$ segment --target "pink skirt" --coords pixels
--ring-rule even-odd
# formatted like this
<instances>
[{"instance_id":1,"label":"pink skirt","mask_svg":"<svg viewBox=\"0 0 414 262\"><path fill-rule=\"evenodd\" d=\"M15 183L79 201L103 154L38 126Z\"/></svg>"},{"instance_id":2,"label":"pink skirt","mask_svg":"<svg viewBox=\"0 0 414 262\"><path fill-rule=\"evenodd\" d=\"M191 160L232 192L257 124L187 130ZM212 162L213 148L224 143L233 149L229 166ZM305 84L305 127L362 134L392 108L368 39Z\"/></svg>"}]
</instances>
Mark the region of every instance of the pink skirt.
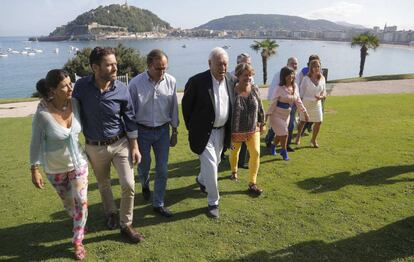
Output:
<instances>
[{"instance_id":1,"label":"pink skirt","mask_svg":"<svg viewBox=\"0 0 414 262\"><path fill-rule=\"evenodd\" d=\"M288 128L290 117L290 113L291 109L285 109L277 107L276 108L272 113L269 118L270 124L273 130L277 136L283 136L288 135Z\"/></svg>"}]
</instances>

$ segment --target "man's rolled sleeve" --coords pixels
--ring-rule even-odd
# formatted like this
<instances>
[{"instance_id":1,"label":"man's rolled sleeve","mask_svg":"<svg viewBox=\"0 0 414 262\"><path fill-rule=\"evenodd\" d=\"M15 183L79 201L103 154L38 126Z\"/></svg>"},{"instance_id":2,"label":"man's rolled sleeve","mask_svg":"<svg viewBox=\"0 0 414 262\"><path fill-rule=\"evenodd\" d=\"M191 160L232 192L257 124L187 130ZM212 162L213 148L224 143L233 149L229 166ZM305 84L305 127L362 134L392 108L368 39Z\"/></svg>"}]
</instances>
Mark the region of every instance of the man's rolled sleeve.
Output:
<instances>
[{"instance_id":1,"label":"man's rolled sleeve","mask_svg":"<svg viewBox=\"0 0 414 262\"><path fill-rule=\"evenodd\" d=\"M138 128L137 124L135 120L135 112L130 93L125 86L126 90L125 95L125 100L122 106L122 118L125 126L125 130L127 134L127 137L133 139L138 137Z\"/></svg>"},{"instance_id":2,"label":"man's rolled sleeve","mask_svg":"<svg viewBox=\"0 0 414 262\"><path fill-rule=\"evenodd\" d=\"M173 128L177 128L179 125L178 107L178 101L177 94L176 85L174 85L173 102L171 113L171 125Z\"/></svg>"}]
</instances>

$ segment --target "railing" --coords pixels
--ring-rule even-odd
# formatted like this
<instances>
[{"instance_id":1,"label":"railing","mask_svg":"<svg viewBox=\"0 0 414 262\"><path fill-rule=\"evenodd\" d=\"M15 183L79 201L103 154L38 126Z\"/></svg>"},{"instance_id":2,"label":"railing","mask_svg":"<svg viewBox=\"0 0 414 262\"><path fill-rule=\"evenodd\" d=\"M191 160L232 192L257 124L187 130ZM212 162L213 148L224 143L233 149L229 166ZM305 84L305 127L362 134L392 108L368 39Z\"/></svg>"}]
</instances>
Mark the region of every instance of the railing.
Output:
<instances>
[{"instance_id":1,"label":"railing","mask_svg":"<svg viewBox=\"0 0 414 262\"><path fill-rule=\"evenodd\" d=\"M119 75L117 76L117 80L121 81L122 82L127 85L128 85L129 81L129 78L128 73L124 75ZM78 76L75 72L75 82L81 78L81 76Z\"/></svg>"},{"instance_id":2,"label":"railing","mask_svg":"<svg viewBox=\"0 0 414 262\"><path fill-rule=\"evenodd\" d=\"M124 74L126 75L119 75L117 76L117 80L118 80L124 83L128 86L129 79L128 74Z\"/></svg>"}]
</instances>

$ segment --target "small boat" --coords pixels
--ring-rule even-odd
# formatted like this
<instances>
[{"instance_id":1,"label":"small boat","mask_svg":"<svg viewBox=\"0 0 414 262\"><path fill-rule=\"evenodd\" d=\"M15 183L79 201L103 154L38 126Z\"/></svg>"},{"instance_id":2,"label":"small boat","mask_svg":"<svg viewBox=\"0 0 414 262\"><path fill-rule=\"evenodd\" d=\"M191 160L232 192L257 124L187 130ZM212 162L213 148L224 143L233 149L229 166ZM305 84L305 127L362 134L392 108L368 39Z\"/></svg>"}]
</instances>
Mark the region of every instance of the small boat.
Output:
<instances>
[{"instance_id":1,"label":"small boat","mask_svg":"<svg viewBox=\"0 0 414 262\"><path fill-rule=\"evenodd\" d=\"M34 49L32 50L36 53L43 53L43 50L39 49Z\"/></svg>"},{"instance_id":2,"label":"small boat","mask_svg":"<svg viewBox=\"0 0 414 262\"><path fill-rule=\"evenodd\" d=\"M12 50L11 53L14 54L19 54L20 52L16 50Z\"/></svg>"},{"instance_id":3,"label":"small boat","mask_svg":"<svg viewBox=\"0 0 414 262\"><path fill-rule=\"evenodd\" d=\"M21 51L20 54L25 55L29 54L28 53L27 51Z\"/></svg>"},{"instance_id":4,"label":"small boat","mask_svg":"<svg viewBox=\"0 0 414 262\"><path fill-rule=\"evenodd\" d=\"M225 45L221 48L226 49L228 49L232 46L228 45Z\"/></svg>"},{"instance_id":5,"label":"small boat","mask_svg":"<svg viewBox=\"0 0 414 262\"><path fill-rule=\"evenodd\" d=\"M34 56L37 54L34 52L28 52L27 55L30 56Z\"/></svg>"},{"instance_id":6,"label":"small boat","mask_svg":"<svg viewBox=\"0 0 414 262\"><path fill-rule=\"evenodd\" d=\"M9 54L3 53L0 52L0 57L7 57L8 55Z\"/></svg>"},{"instance_id":7,"label":"small boat","mask_svg":"<svg viewBox=\"0 0 414 262\"><path fill-rule=\"evenodd\" d=\"M186 48L186 47L185 43L183 46L182 44L182 48Z\"/></svg>"}]
</instances>

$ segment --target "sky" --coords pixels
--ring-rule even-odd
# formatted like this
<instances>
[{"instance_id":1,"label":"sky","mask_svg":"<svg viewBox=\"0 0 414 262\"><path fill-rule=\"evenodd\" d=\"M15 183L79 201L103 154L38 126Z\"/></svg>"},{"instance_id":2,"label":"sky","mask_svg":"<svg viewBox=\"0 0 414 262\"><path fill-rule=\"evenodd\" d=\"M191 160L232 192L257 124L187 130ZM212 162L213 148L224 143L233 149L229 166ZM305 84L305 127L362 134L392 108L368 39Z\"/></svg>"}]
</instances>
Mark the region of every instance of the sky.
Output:
<instances>
[{"instance_id":1,"label":"sky","mask_svg":"<svg viewBox=\"0 0 414 262\"><path fill-rule=\"evenodd\" d=\"M247 14L272 14L293 15L311 19L326 19L334 22L343 21L368 27L379 26L383 28L385 24L389 26L396 25L399 30L414 30L414 0L348 0L344 1L330 0L294 0L290 1L272 0L128 0L128 4L151 11L175 28L189 29L204 24L211 20L230 15ZM57 27L65 24L75 19L78 15L102 5L117 4L123 4L126 0L0 0L0 36L32 36L47 35Z\"/></svg>"}]
</instances>

